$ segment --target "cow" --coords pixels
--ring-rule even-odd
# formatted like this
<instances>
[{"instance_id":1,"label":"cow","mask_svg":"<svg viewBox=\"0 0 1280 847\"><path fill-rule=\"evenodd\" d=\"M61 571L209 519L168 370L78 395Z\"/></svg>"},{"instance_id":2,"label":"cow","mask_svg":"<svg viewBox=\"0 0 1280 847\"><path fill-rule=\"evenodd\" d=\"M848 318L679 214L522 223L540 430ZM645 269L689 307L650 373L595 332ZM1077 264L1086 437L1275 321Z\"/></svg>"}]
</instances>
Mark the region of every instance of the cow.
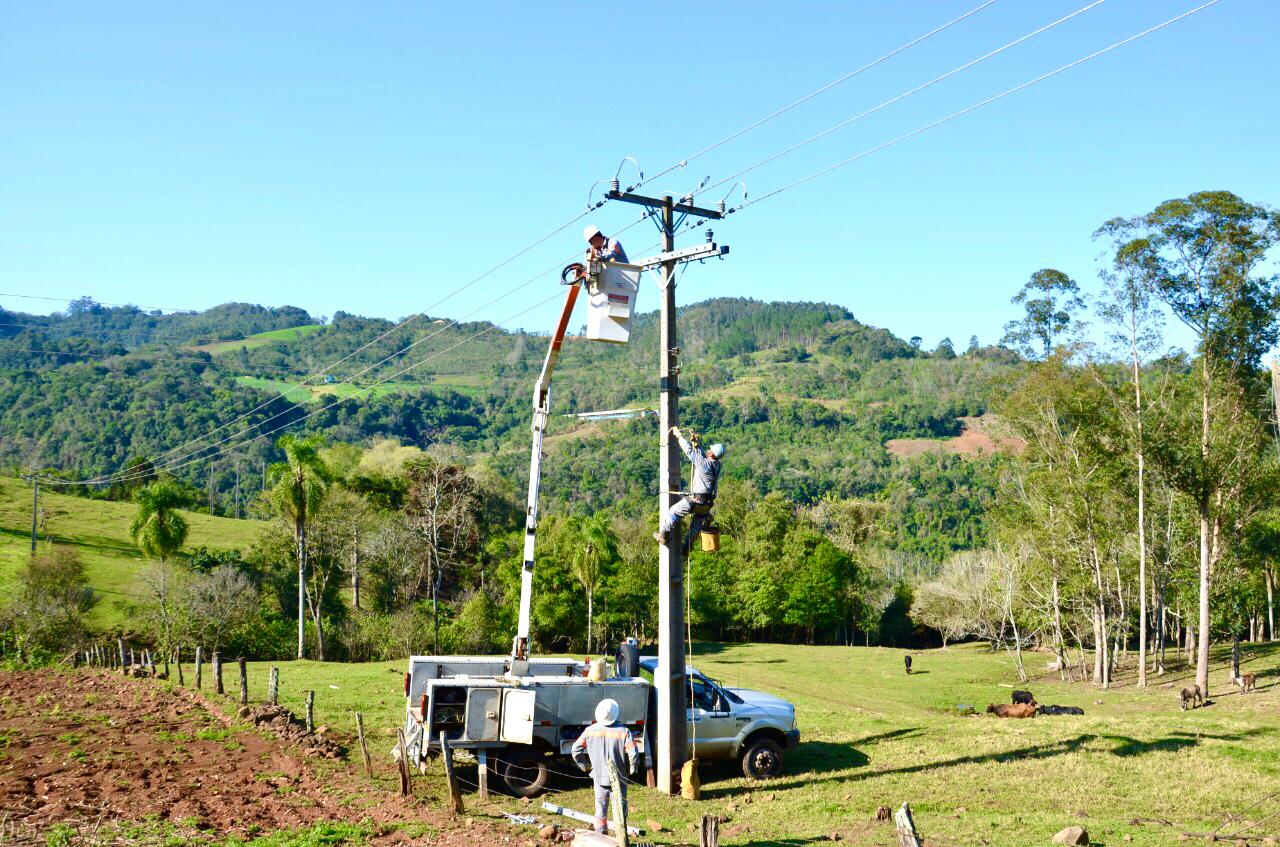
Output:
<instances>
[{"instance_id":1,"label":"cow","mask_svg":"<svg viewBox=\"0 0 1280 847\"><path fill-rule=\"evenodd\" d=\"M1001 718L1032 718L1036 716L1036 707L1032 704L989 704L987 712L992 713Z\"/></svg>"},{"instance_id":2,"label":"cow","mask_svg":"<svg viewBox=\"0 0 1280 847\"><path fill-rule=\"evenodd\" d=\"M1180 702L1182 710L1187 710L1189 702L1193 709L1203 704L1204 700L1203 694L1197 684L1192 686L1182 689L1180 693Z\"/></svg>"},{"instance_id":3,"label":"cow","mask_svg":"<svg viewBox=\"0 0 1280 847\"><path fill-rule=\"evenodd\" d=\"M909 676L912 672L912 658L909 654L904 656L905 671Z\"/></svg>"},{"instance_id":4,"label":"cow","mask_svg":"<svg viewBox=\"0 0 1280 847\"><path fill-rule=\"evenodd\" d=\"M1084 711L1082 708L1073 706L1051 705L1040 705L1037 709L1038 714L1055 716L1066 715L1083 715Z\"/></svg>"},{"instance_id":5,"label":"cow","mask_svg":"<svg viewBox=\"0 0 1280 847\"><path fill-rule=\"evenodd\" d=\"M1025 704L1036 705L1036 702L1031 692L1023 690L1012 690L1011 699L1012 704Z\"/></svg>"},{"instance_id":6,"label":"cow","mask_svg":"<svg viewBox=\"0 0 1280 847\"><path fill-rule=\"evenodd\" d=\"M1256 690L1256 673L1248 673L1238 677L1235 681L1240 688L1242 693L1246 693L1250 691Z\"/></svg>"}]
</instances>

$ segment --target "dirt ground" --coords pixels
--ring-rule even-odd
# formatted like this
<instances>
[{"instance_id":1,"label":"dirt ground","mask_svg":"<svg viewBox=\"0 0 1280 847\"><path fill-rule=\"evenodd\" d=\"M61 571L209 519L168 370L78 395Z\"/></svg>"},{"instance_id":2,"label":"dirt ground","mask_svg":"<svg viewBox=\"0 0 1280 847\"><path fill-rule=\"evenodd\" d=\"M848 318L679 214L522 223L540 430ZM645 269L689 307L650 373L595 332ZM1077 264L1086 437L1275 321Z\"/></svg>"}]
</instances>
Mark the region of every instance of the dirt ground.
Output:
<instances>
[{"instance_id":1,"label":"dirt ground","mask_svg":"<svg viewBox=\"0 0 1280 847\"><path fill-rule=\"evenodd\" d=\"M374 785L350 763L306 756L304 751L218 713L195 693L151 680L128 679L108 671L82 670L73 672L0 672L0 810L4 827L0 841L47 840L39 835L58 826L91 844L86 832L113 831L111 843L120 843L121 824L144 822L138 833L164 828L197 841L211 841L233 836L246 837L334 822L346 824L368 821L372 844L415 843L446 845L523 843L530 835L481 820L451 817L438 797L403 798L388 789L389 777ZM390 774L390 764L375 765Z\"/></svg>"},{"instance_id":2,"label":"dirt ground","mask_svg":"<svg viewBox=\"0 0 1280 847\"><path fill-rule=\"evenodd\" d=\"M916 456L931 452L956 454L966 456L981 456L1001 452L1017 454L1027 447L1025 441L1010 434L990 415L960 418L964 426L961 435L948 439L893 439L886 442L886 449L895 456L904 457Z\"/></svg>"}]
</instances>

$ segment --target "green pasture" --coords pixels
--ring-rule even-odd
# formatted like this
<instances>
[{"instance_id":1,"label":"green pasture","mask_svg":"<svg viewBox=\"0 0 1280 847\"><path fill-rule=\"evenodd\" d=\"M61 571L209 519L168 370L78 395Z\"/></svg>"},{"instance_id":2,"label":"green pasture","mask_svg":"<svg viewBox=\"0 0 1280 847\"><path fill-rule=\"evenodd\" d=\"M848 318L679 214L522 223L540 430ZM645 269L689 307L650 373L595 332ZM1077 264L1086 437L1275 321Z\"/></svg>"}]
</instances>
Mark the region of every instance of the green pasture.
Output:
<instances>
[{"instance_id":1,"label":"green pasture","mask_svg":"<svg viewBox=\"0 0 1280 847\"><path fill-rule=\"evenodd\" d=\"M319 324L313 324L267 331L247 336L242 339L216 342L200 345L195 345L192 349L208 353L213 356L217 356L236 351L241 348L254 349L272 344L282 340L291 340L299 335L305 336L315 332L323 327Z\"/></svg>"}]
</instances>

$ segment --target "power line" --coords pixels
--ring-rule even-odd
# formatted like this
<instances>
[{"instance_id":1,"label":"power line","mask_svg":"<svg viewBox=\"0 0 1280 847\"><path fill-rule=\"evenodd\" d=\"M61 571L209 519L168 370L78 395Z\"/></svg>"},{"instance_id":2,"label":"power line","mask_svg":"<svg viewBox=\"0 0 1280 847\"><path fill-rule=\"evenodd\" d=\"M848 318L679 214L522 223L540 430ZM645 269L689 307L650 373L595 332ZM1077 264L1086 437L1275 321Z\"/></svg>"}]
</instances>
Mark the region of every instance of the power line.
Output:
<instances>
[{"instance_id":1,"label":"power line","mask_svg":"<svg viewBox=\"0 0 1280 847\"><path fill-rule=\"evenodd\" d=\"M98 353L90 354L59 351L7 347L0 343L0 355L11 352L16 352L58 356L71 356L83 358L92 358L98 355L105 355Z\"/></svg>"},{"instance_id":2,"label":"power line","mask_svg":"<svg viewBox=\"0 0 1280 847\"><path fill-rule=\"evenodd\" d=\"M937 120L794 181L754 199L738 204L725 214L735 213L850 164L982 108L997 101L1041 82L1171 25L1219 3L1222 0L1210 0L1202 4L1165 21L1108 46Z\"/></svg>"},{"instance_id":3,"label":"power line","mask_svg":"<svg viewBox=\"0 0 1280 847\"><path fill-rule=\"evenodd\" d=\"M705 193L732 182L744 175L825 137L837 131L893 105L1002 53L1030 39L1062 24L1102 4L1106 0L1094 0L1086 5L968 62L929 80L856 115L838 123L810 137L788 147L710 185L692 192L694 196Z\"/></svg>"},{"instance_id":4,"label":"power line","mask_svg":"<svg viewBox=\"0 0 1280 847\"><path fill-rule=\"evenodd\" d=\"M876 66L946 30L994 4L998 0L988 0L955 18L836 79L781 108L689 156L629 188L631 191L684 167L696 159L730 142Z\"/></svg>"},{"instance_id":5,"label":"power line","mask_svg":"<svg viewBox=\"0 0 1280 847\"><path fill-rule=\"evenodd\" d=\"M198 313L203 310L180 307L147 306L131 303L112 303L102 302L83 297L71 298L13 293L6 293L0 292L0 297L7 297L58 302L75 302L86 299L90 299L95 305L105 306L109 307L146 309L162 311Z\"/></svg>"}]
</instances>

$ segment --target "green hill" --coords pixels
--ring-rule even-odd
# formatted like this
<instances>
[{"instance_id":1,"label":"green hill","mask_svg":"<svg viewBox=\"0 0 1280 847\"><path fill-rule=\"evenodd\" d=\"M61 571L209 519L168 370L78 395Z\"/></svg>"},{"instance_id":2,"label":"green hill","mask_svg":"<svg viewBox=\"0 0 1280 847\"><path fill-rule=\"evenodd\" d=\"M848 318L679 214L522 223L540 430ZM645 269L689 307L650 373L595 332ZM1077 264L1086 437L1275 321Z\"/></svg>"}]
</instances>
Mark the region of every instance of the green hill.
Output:
<instances>
[{"instance_id":1,"label":"green hill","mask_svg":"<svg viewBox=\"0 0 1280 847\"><path fill-rule=\"evenodd\" d=\"M129 527L137 508L131 503L99 501L56 493L42 488L40 493L41 509L48 516L41 529L41 545L45 538L73 547L84 561L92 586L105 596L93 612L89 622L96 627L109 627L121 621L120 601L129 601L138 590L137 579L146 561L130 540ZM32 500L30 487L23 481L0 478L0 590L6 590L18 568L29 556ZM249 549L261 528L260 522L183 512L190 526L186 550L204 547L214 550Z\"/></svg>"},{"instance_id":2,"label":"green hill","mask_svg":"<svg viewBox=\"0 0 1280 847\"><path fill-rule=\"evenodd\" d=\"M321 329L320 324L308 324L289 328L272 330L253 334L238 340L229 340L193 345L191 349L215 356L222 355L241 349L251 350L280 342L286 340L303 338Z\"/></svg>"}]
</instances>

